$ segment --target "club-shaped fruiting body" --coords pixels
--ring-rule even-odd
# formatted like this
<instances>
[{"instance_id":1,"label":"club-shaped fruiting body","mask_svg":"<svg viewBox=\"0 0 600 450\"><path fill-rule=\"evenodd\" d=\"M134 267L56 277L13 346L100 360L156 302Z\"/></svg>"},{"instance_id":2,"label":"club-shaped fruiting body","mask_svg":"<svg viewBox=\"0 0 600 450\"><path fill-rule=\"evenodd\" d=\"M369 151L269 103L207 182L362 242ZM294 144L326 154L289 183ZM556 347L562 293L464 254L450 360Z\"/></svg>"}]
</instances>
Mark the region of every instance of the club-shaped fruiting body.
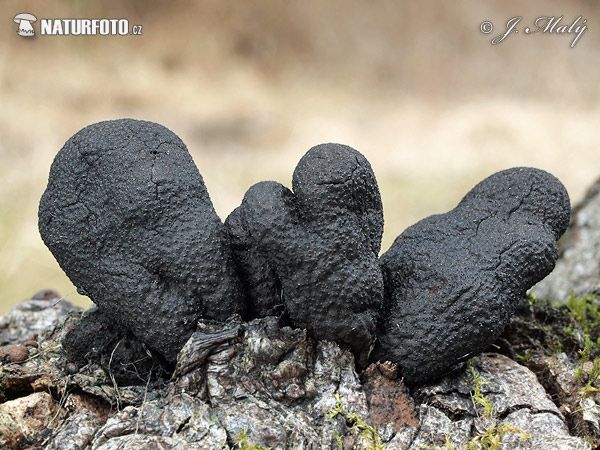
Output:
<instances>
[{"instance_id":1,"label":"club-shaped fruiting body","mask_svg":"<svg viewBox=\"0 0 600 450\"><path fill-rule=\"evenodd\" d=\"M88 126L70 138L57 155L52 165L47 188L41 199L39 211L39 227L42 238L72 282L96 303L102 312L171 362L194 330L199 317L223 320L242 309L243 297L230 252L229 238L213 207L201 176L183 142L173 133L161 125L149 122L123 119L98 123Z\"/></svg>"},{"instance_id":2,"label":"club-shaped fruiting body","mask_svg":"<svg viewBox=\"0 0 600 450\"><path fill-rule=\"evenodd\" d=\"M293 192L276 182L261 182L251 187L246 194L240 207L225 222L234 238L236 259L239 263L251 309L260 316L282 303L292 323L297 327L306 328L314 338L332 340L352 347L360 365L364 364L374 341L377 310L381 304L383 293L383 279L377 262L383 228L382 205L376 180L370 165L364 156L350 147L338 144L324 144L312 148L300 161L295 169L292 182Z\"/></svg>"},{"instance_id":3,"label":"club-shaped fruiting body","mask_svg":"<svg viewBox=\"0 0 600 450\"><path fill-rule=\"evenodd\" d=\"M420 383L448 372L457 364L487 349L502 332L526 290L550 273L558 256L557 242L569 223L570 205L568 194L560 181L546 171L530 168L513 168L496 173L479 183L462 200L456 208L447 213L429 217L410 227L397 238L389 250L380 259L387 291L378 326L378 344L373 356L378 359L390 360L398 364L402 375L408 383Z\"/></svg>"}]
</instances>

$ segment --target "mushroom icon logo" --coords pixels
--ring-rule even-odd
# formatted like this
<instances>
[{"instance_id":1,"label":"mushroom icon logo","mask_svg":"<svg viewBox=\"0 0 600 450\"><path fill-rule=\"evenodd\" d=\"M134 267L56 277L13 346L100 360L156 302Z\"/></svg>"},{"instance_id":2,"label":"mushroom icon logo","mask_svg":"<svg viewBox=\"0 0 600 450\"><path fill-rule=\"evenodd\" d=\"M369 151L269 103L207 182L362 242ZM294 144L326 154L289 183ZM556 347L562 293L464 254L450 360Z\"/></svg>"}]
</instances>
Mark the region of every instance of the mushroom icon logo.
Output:
<instances>
[{"instance_id":1,"label":"mushroom icon logo","mask_svg":"<svg viewBox=\"0 0 600 450\"><path fill-rule=\"evenodd\" d=\"M17 34L24 37L31 37L35 35L35 31L32 25L33 22L37 21L37 19L34 15L27 13L19 13L13 18L14 22L18 24Z\"/></svg>"}]
</instances>

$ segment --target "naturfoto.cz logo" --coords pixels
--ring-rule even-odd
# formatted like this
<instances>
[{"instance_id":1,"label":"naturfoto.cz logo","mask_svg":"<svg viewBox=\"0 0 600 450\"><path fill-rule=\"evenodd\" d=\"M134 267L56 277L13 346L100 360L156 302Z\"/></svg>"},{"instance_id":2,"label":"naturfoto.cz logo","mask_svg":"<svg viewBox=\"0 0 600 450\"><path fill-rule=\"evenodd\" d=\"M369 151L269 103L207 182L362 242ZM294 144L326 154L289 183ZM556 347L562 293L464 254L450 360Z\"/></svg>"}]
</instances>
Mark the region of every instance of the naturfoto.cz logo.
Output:
<instances>
[{"instance_id":1,"label":"naturfoto.cz logo","mask_svg":"<svg viewBox=\"0 0 600 450\"><path fill-rule=\"evenodd\" d=\"M110 19L106 18L98 19L79 18L75 19L45 18L39 20L39 34L51 36L111 36L142 35L142 25L134 25L130 26L128 19ZM35 30L32 24L37 21L36 17L29 13L19 13L12 20L18 24L17 34L24 37L31 37L35 35Z\"/></svg>"}]
</instances>

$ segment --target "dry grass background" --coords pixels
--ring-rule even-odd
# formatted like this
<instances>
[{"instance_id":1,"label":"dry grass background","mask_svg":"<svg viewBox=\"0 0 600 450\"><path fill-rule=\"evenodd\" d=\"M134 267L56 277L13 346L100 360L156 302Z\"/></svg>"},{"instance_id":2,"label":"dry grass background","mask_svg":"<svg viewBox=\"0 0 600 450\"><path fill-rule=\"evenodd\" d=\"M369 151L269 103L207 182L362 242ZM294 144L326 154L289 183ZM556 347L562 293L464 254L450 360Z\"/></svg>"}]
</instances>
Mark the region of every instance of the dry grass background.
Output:
<instances>
[{"instance_id":1,"label":"dry grass background","mask_svg":"<svg viewBox=\"0 0 600 450\"><path fill-rule=\"evenodd\" d=\"M71 135L88 124L101 120L130 117L160 122L176 132L186 143L204 177L218 213L222 219L239 203L249 185L264 179L274 179L289 186L294 165L309 147L327 141L346 143L363 152L370 161L380 182L386 221L383 248L387 249L397 234L422 217L451 209L468 189L491 172L518 165L536 166L551 171L565 183L574 201L582 197L586 187L600 175L598 143L600 116L600 6L594 1L406 1L312 0L283 2L279 0L237 1L218 0L154 2L14 1L0 3L0 177L0 312L42 288L53 287L84 305L37 233L37 208L54 155ZM26 10L39 18L74 17L128 18L131 24L143 24L143 37L42 37L27 39L17 36L13 16ZM489 45L493 35L481 35L478 25L487 18L501 30L508 19L519 14L529 24L540 15L564 15L567 22L581 14L588 19L589 29L574 49L569 48L572 37L552 35L513 36L498 46Z\"/></svg>"}]
</instances>

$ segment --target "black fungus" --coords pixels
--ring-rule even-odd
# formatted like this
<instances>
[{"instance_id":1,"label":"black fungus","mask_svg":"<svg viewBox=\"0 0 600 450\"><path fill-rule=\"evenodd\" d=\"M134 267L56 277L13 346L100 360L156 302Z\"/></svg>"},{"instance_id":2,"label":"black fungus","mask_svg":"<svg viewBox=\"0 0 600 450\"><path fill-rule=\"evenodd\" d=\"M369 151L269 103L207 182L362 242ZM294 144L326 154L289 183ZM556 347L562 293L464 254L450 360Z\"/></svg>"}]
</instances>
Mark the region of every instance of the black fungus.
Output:
<instances>
[{"instance_id":1,"label":"black fungus","mask_svg":"<svg viewBox=\"0 0 600 450\"><path fill-rule=\"evenodd\" d=\"M116 324L112 318L103 314L95 305L84 312L76 314L66 322L65 332L61 340L61 345L69 361L77 367L81 367L90 362L97 363L121 385L139 384L151 377L152 373L157 374L164 358L152 354L146 347L126 330Z\"/></svg>"},{"instance_id":2,"label":"black fungus","mask_svg":"<svg viewBox=\"0 0 600 450\"><path fill-rule=\"evenodd\" d=\"M503 331L516 307L528 289L551 272L558 255L557 242L569 223L570 205L568 194L559 180L545 171L531 168L514 168L499 172L482 181L466 195L456 208L447 213L429 217L410 227L397 238L391 247L381 258L386 292L378 326L378 343L373 355L374 359L390 360L398 364L402 375L408 383L420 383L448 372L459 363L488 348Z\"/></svg>"},{"instance_id":3,"label":"black fungus","mask_svg":"<svg viewBox=\"0 0 600 450\"><path fill-rule=\"evenodd\" d=\"M235 210L226 222L233 237L235 254L248 296L249 308L260 316L274 310L282 303L293 326L307 329L314 338L331 340L348 345L352 348L360 365L364 364L374 342L377 312L383 299L383 281L378 261L383 225L382 205L376 180L370 165L364 156L350 147L337 144L326 144L313 147L300 161L295 169L292 182L293 192L276 182L262 182L250 187L239 208Z\"/></svg>"},{"instance_id":4,"label":"black fungus","mask_svg":"<svg viewBox=\"0 0 600 450\"><path fill-rule=\"evenodd\" d=\"M192 333L199 318L222 320L243 309L243 295L233 264L228 234L214 210L202 178L183 142L167 128L151 122L124 119L97 123L86 127L69 139L57 155L52 165L47 188L41 199L39 211L39 227L42 238L68 276L81 292L86 294L114 324L129 331L139 340L173 364L178 352Z\"/></svg>"}]
</instances>

